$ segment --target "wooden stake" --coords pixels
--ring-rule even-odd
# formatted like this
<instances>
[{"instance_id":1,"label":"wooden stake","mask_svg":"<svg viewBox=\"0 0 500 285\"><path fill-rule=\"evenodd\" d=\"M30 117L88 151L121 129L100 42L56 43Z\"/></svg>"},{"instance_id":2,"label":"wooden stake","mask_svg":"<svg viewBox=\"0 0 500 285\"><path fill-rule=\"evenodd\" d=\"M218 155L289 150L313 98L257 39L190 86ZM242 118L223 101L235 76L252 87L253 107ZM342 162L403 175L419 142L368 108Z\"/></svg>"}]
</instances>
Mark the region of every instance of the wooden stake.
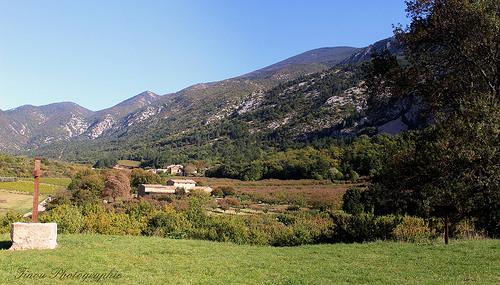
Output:
<instances>
[{"instance_id":1,"label":"wooden stake","mask_svg":"<svg viewBox=\"0 0 500 285\"><path fill-rule=\"evenodd\" d=\"M447 245L449 242L449 220L448 213L446 213L445 220L445 244Z\"/></svg>"},{"instance_id":2,"label":"wooden stake","mask_svg":"<svg viewBox=\"0 0 500 285\"><path fill-rule=\"evenodd\" d=\"M34 187L33 200L32 221L33 223L37 223L38 212L39 194L39 186L40 176L44 173L40 170L41 162L41 158L36 156L35 161L35 167L32 173L34 177Z\"/></svg>"}]
</instances>

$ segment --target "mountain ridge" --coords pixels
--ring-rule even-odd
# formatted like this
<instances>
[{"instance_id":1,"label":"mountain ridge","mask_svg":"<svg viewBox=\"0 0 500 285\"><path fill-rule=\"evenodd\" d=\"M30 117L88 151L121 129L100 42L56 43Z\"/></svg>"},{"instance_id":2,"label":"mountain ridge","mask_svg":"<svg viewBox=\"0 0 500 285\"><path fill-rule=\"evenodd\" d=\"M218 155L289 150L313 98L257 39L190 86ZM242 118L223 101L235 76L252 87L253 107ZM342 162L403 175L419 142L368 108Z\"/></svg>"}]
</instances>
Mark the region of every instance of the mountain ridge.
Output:
<instances>
[{"instance_id":1,"label":"mountain ridge","mask_svg":"<svg viewBox=\"0 0 500 285\"><path fill-rule=\"evenodd\" d=\"M145 91L121 102L112 107L95 112L70 102L55 103L38 107L25 105L8 111L0 111L0 152L44 155L65 160L91 160L104 153L118 152L124 155L129 151L120 150L125 144L129 150L152 150L181 147L180 151L193 148L191 136L196 137L194 143L200 147L208 141L217 142L224 137L218 137L217 127L230 128L237 126L243 128L247 134L257 131L252 125L258 126L266 135L308 139L307 137L352 135L361 130L360 123L351 124L362 119L366 106L357 64L365 59L374 46L390 46L393 40L389 38L362 49L347 47L321 48L308 51L266 67L244 75L216 82L195 84L175 93L159 95L149 91ZM276 109L273 105L285 108L279 110L282 122L270 116L265 124L247 118ZM291 101L284 97L280 100L274 99L273 89L297 99ZM306 108L307 112L299 111L300 104L316 105L318 110ZM320 127L315 127L303 119L308 117ZM50 109L59 114L55 116L43 113ZM345 69L334 67L343 65L352 66ZM282 86L289 86L289 90L281 90ZM30 124L24 118L29 118L34 121ZM199 134L207 133L205 139Z\"/></svg>"}]
</instances>

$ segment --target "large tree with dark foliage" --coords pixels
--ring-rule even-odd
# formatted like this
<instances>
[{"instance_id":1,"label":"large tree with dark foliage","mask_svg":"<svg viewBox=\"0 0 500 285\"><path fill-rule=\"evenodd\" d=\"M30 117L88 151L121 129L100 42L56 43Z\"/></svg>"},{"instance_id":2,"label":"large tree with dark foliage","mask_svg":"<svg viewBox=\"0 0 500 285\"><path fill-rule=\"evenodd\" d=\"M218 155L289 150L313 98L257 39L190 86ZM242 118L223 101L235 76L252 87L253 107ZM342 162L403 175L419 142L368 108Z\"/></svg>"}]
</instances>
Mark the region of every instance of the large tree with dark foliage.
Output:
<instances>
[{"instance_id":1,"label":"large tree with dark foliage","mask_svg":"<svg viewBox=\"0 0 500 285\"><path fill-rule=\"evenodd\" d=\"M408 65L395 67L393 59L385 54L373 63L390 66L379 73L386 80L378 80L384 86L371 89L374 98L383 90L389 90L392 96L416 96L420 98L421 106L435 123L422 131L404 135L387 156L385 166L374 179L374 184L371 189L375 203L375 212L384 213L390 212L415 214L425 216L431 215L435 209L441 206L456 207L464 217L475 219L478 227L487 231L490 236L500 236L500 165L499 140L500 124L499 85L500 51L499 47L500 27L500 0L415 0L406 2L408 14L412 21L408 27L396 28L396 38L405 49Z\"/></svg>"}]
</instances>

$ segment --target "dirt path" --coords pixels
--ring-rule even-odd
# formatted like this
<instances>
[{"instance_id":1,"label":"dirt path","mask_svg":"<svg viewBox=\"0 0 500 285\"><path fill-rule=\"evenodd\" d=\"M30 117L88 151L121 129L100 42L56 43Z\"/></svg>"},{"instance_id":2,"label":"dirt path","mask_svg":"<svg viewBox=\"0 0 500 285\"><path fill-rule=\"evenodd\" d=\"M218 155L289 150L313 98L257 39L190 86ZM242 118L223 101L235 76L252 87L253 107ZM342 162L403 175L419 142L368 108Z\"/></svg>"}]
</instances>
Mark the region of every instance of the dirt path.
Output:
<instances>
[{"instance_id":1,"label":"dirt path","mask_svg":"<svg viewBox=\"0 0 500 285\"><path fill-rule=\"evenodd\" d=\"M50 197L47 198L41 202L38 206L38 213L44 212L46 209L46 205L48 200L49 202ZM27 217L32 215L32 211L31 211L27 213L23 216L26 217Z\"/></svg>"}]
</instances>

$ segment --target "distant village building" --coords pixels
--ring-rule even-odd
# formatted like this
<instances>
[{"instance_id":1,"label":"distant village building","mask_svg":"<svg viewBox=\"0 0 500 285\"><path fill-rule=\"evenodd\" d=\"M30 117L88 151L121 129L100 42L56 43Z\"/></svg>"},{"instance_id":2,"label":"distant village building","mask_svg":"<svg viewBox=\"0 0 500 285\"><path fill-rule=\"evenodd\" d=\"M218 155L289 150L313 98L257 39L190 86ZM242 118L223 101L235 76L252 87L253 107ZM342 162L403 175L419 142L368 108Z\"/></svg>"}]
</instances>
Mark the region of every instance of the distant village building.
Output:
<instances>
[{"instance_id":1,"label":"distant village building","mask_svg":"<svg viewBox=\"0 0 500 285\"><path fill-rule=\"evenodd\" d=\"M175 175L182 175L184 172L184 167L181 165L171 165L167 167L167 170L168 174Z\"/></svg>"},{"instance_id":2,"label":"distant village building","mask_svg":"<svg viewBox=\"0 0 500 285\"><path fill-rule=\"evenodd\" d=\"M158 174L162 174L166 173L170 175L173 175L182 176L184 172L184 167L181 165L170 165L165 168L155 169L151 169L147 171L149 171Z\"/></svg>"},{"instance_id":3,"label":"distant village building","mask_svg":"<svg viewBox=\"0 0 500 285\"><path fill-rule=\"evenodd\" d=\"M174 186L167 186L155 184L142 184L138 186L138 196L143 197L149 195L156 195L171 194L175 194L176 187Z\"/></svg>"},{"instance_id":4,"label":"distant village building","mask_svg":"<svg viewBox=\"0 0 500 285\"><path fill-rule=\"evenodd\" d=\"M178 188L183 188L186 190L188 190L193 188L196 186L196 182L194 180L178 179L169 179L166 184L169 186L180 187Z\"/></svg>"},{"instance_id":5,"label":"distant village building","mask_svg":"<svg viewBox=\"0 0 500 285\"><path fill-rule=\"evenodd\" d=\"M175 194L177 188L183 188L187 194L190 190L199 189L209 193L212 191L212 187L206 187L196 186L196 182L192 180L182 179L171 179L167 181L167 185L149 184L143 184L139 185L138 190L138 197L144 197L150 195L158 195L171 194Z\"/></svg>"}]
</instances>

